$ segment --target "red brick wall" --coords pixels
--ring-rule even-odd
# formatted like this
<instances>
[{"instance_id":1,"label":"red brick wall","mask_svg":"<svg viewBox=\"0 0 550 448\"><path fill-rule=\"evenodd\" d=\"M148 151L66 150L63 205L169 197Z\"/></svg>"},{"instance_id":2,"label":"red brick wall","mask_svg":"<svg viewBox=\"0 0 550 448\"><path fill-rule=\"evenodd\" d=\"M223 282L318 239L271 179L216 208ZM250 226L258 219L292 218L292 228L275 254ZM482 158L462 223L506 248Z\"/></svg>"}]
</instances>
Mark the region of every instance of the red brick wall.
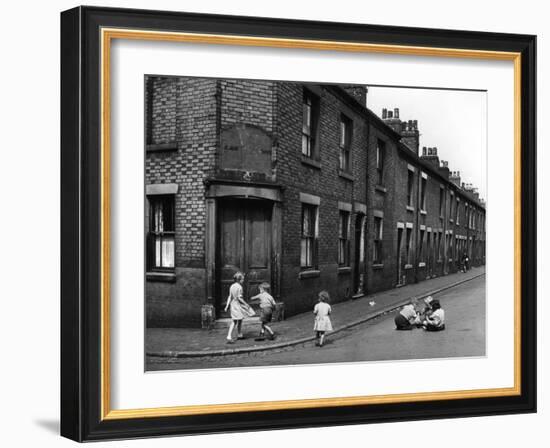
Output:
<instances>
[{"instance_id":1,"label":"red brick wall","mask_svg":"<svg viewBox=\"0 0 550 448\"><path fill-rule=\"evenodd\" d=\"M252 173L252 181L273 181L283 187L282 218L281 289L279 298L285 302L288 315L310 310L316 302L319 290L328 290L334 303L351 297L354 291L355 207L350 215L350 270L338 269L338 243L339 201L353 205L357 202L367 205L365 249L365 292L371 293L392 288L397 284L397 223L413 223L411 250L411 268L405 271L407 284L457 269L456 262L432 260L431 270L418 264L427 261L427 228L431 228L432 253L437 240L437 230L443 229L443 245L446 230L453 230L453 245L456 235L475 236L477 241L485 241L485 235L479 222L476 230L468 229L464 209L464 202L474 203L467 194L452 187L461 199L460 225L449 222L449 183L423 167L412 151L402 148L388 128L371 117L352 99L338 88L308 84L309 90L320 97L320 114L318 146L319 157L316 163L304 163L301 152L303 83L163 77L151 79L147 105L154 118L149 124L150 144L176 143L176 150L148 152L146 156L146 184L175 183L180 187L175 199L176 227L176 281L172 283L148 281L146 290L148 324L158 326L199 325L200 308L205 302L205 226L206 216L204 179L211 177L243 179L240 170L223 170L218 166L221 131L240 123L260 128L272 139L271 174ZM318 247L319 274L310 278L301 278L300 257L301 211L300 192L320 197ZM343 177L339 171L339 125L341 113L353 121L350 174ZM374 211L383 213L382 264L373 266ZM376 147L379 139L385 142L384 185L376 185ZM417 198L421 170L428 174L425 215L419 213ZM413 211L407 211L407 164L414 165ZM443 220L439 215L439 184L445 185L447 201ZM472 264L484 263L481 242L472 246ZM420 226L425 226L424 259L418 257ZM405 225L402 248L404 265L406 236Z\"/></svg>"},{"instance_id":2,"label":"red brick wall","mask_svg":"<svg viewBox=\"0 0 550 448\"><path fill-rule=\"evenodd\" d=\"M166 326L196 325L200 320L200 307L204 302L205 293L204 268L205 202L204 179L214 173L217 144L216 101L216 80L199 78L163 78L154 80L155 89L153 95L153 143L175 142L178 150L165 152L147 152L145 166L146 184L175 183L180 187L175 197L175 244L176 248L175 265L176 283L146 282L146 288L148 321L152 326ZM165 123L172 123L175 115L175 125Z\"/></svg>"},{"instance_id":3,"label":"red brick wall","mask_svg":"<svg viewBox=\"0 0 550 448\"><path fill-rule=\"evenodd\" d=\"M276 155L276 181L285 186L283 211L282 295L290 313L308 310L315 304L318 292L326 288L331 295L331 300L335 302L349 298L352 293L352 272L338 274L338 222L339 216L338 201L354 204L355 200L366 204L366 181L367 127L364 118L341 101L333 91L322 89L313 91L320 96L319 168L302 163L301 148L302 105L303 85L296 83L278 83L278 145ZM300 279L300 252L301 212L300 193L308 193L320 197L319 216L319 251L318 258L320 274L317 278ZM354 180L349 180L339 175L339 123L342 112L353 121L353 135L351 147L351 173ZM350 257L353 258L355 213L350 215Z\"/></svg>"}]
</instances>

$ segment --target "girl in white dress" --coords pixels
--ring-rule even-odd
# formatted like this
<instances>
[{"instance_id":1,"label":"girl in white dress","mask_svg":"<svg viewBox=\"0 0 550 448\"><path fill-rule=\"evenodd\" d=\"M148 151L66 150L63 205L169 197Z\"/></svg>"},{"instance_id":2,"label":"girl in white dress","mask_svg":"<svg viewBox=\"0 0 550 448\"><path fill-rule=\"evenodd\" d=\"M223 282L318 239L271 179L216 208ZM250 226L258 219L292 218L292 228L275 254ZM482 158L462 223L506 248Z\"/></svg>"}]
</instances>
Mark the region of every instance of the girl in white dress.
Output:
<instances>
[{"instance_id":1,"label":"girl in white dress","mask_svg":"<svg viewBox=\"0 0 550 448\"><path fill-rule=\"evenodd\" d=\"M316 343L317 346L322 347L324 343L325 332L333 330L331 322L329 315L331 314L331 306L327 303L330 299L329 293L326 291L321 291L318 296L319 302L315 305L314 310L315 317L314 330L316 333L317 342Z\"/></svg>"},{"instance_id":2,"label":"girl in white dress","mask_svg":"<svg viewBox=\"0 0 550 448\"><path fill-rule=\"evenodd\" d=\"M225 311L230 310L232 320L227 335L227 343L234 343L234 339L232 338L232 334L235 327L237 327L237 339L244 339L242 332L242 323L245 316L253 315L251 308L243 299L243 289L242 284L245 278L243 273L237 272L234 276L234 283L230 286L229 295L225 309Z\"/></svg>"}]
</instances>

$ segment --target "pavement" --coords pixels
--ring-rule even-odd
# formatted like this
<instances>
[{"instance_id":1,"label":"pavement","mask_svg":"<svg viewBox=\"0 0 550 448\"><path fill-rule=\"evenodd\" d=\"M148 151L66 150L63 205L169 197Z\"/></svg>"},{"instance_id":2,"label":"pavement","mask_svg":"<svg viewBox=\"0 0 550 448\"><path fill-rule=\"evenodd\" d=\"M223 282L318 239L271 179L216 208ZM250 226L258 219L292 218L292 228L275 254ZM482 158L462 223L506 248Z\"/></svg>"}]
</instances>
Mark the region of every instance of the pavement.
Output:
<instances>
[{"instance_id":1,"label":"pavement","mask_svg":"<svg viewBox=\"0 0 550 448\"><path fill-rule=\"evenodd\" d=\"M191 328L146 328L146 356L153 357L176 358L218 356L262 351L282 348L314 340L313 323L313 312L307 312L290 317L283 321L269 324L276 334L276 340L255 341L259 331L259 323L255 325L243 325L243 332L245 339L236 341L233 345L226 344L227 328L221 328L208 330ZM401 307L412 297L423 298L429 295L435 295L466 282L485 275L485 267L476 267L465 273L460 272L385 291L353 300L333 304L331 318L334 330L329 334L334 334L361 324Z\"/></svg>"}]
</instances>

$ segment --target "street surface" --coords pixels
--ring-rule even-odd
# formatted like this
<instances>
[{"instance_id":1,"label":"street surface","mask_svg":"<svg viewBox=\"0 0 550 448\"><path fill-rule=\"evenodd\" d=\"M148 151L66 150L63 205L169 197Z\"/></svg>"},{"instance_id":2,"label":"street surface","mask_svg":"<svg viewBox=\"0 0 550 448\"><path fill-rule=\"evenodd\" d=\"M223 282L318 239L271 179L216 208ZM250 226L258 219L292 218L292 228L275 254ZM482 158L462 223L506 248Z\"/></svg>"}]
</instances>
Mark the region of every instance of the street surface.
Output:
<instances>
[{"instance_id":1,"label":"street surface","mask_svg":"<svg viewBox=\"0 0 550 448\"><path fill-rule=\"evenodd\" d=\"M445 311L446 323L446 330L439 332L427 332L421 329L416 329L409 331L396 331L394 323L396 311L333 335L328 334L323 348L316 347L313 342L281 349L234 355L175 359L148 357L148 370L200 369L305 364L316 364L332 362L349 362L484 356L485 350L485 275L436 295Z\"/></svg>"}]
</instances>

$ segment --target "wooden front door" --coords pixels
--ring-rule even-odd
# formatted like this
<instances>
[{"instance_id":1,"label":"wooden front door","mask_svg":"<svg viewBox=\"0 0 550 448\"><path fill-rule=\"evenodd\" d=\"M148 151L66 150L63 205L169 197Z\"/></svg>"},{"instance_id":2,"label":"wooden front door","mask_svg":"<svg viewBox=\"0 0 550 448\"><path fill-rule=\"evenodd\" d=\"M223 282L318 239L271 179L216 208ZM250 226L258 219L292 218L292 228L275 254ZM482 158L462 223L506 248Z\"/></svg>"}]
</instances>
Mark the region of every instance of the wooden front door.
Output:
<instances>
[{"instance_id":1,"label":"wooden front door","mask_svg":"<svg viewBox=\"0 0 550 448\"><path fill-rule=\"evenodd\" d=\"M217 295L216 299L217 315L221 317L228 317L229 313L223 311L235 273L239 271L245 273L244 292L244 299L248 302L250 297L258 293L258 285L263 282L271 283L271 252L272 244L271 231L272 203L267 201L253 200L225 200L220 202L219 211L218 243L217 256Z\"/></svg>"}]
</instances>

